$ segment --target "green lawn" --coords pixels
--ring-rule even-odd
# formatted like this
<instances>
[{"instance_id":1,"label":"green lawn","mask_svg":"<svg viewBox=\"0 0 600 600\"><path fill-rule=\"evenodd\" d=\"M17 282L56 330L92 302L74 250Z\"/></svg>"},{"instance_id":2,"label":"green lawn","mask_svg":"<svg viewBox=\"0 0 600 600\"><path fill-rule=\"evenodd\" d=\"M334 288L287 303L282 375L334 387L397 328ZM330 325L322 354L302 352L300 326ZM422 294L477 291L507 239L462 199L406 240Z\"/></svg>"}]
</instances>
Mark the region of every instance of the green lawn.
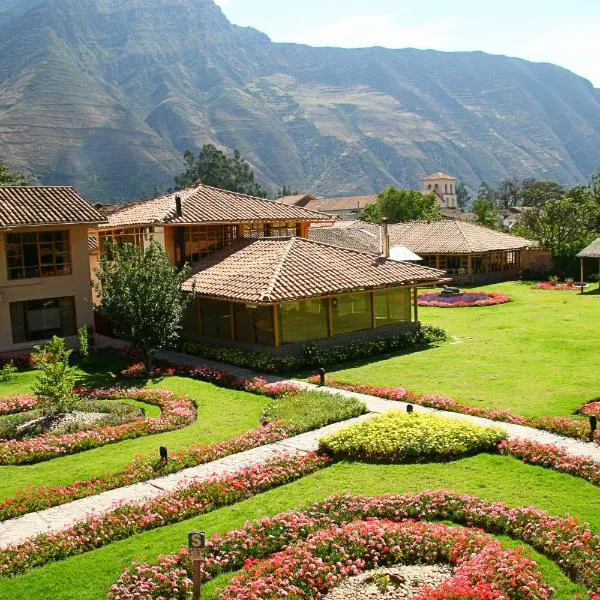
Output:
<instances>
[{"instance_id":1,"label":"green lawn","mask_svg":"<svg viewBox=\"0 0 600 600\"><path fill-rule=\"evenodd\" d=\"M419 312L422 322L443 327L453 337L449 342L423 351L371 360L367 363L344 365L328 370L328 376L338 380L353 383L402 386L417 392L443 394L465 403L495 408L505 408L524 415L569 415L580 405L600 396L600 388L597 382L598 346L600 327L600 295L593 293L581 295L571 291L532 290L530 283L509 282L474 288L506 292L515 302L488 307L448 308L420 307Z\"/></svg>"},{"instance_id":2,"label":"green lawn","mask_svg":"<svg viewBox=\"0 0 600 600\"><path fill-rule=\"evenodd\" d=\"M122 567L136 558L154 560L158 554L172 552L185 543L187 531L198 529L213 533L239 527L247 520L273 514L293 508L300 508L334 493L350 492L373 495L389 492L416 492L429 488L446 488L516 505L533 505L555 514L569 513L589 522L594 530L600 530L600 490L583 480L537 467L525 465L511 458L492 455L480 455L455 462L413 465L373 465L341 463L288 485L257 496L251 499L176 525L141 534L92 552L63 561L12 579L0 579L0 597L7 600L43 600L51 589L53 600L99 600L105 598L106 591L118 576ZM552 562L538 555L534 555L543 568L546 580L559 590L555 598L563 600L582 590L567 579ZM215 597L207 585L203 600Z\"/></svg>"},{"instance_id":3,"label":"green lawn","mask_svg":"<svg viewBox=\"0 0 600 600\"><path fill-rule=\"evenodd\" d=\"M180 377L171 377L158 381L147 383L146 387L167 389L188 396L196 401L198 408L197 419L192 425L175 431L128 440L72 455L32 465L10 466L0 466L0 500L29 485L65 485L78 479L87 479L123 468L137 455L158 455L158 448L162 445L173 451L196 444L203 444L226 439L258 425L261 412L268 399L263 396L220 388L208 383ZM109 370L117 371L123 368L122 364L102 357L95 361L81 373L83 380L98 385L115 385L115 380L105 374ZM30 386L35 376L33 372L17 373L16 380L10 383L0 383L0 396L18 393L30 393ZM149 405L143 405L148 411L148 416L156 416L156 408ZM123 385L138 385L129 381Z\"/></svg>"}]
</instances>

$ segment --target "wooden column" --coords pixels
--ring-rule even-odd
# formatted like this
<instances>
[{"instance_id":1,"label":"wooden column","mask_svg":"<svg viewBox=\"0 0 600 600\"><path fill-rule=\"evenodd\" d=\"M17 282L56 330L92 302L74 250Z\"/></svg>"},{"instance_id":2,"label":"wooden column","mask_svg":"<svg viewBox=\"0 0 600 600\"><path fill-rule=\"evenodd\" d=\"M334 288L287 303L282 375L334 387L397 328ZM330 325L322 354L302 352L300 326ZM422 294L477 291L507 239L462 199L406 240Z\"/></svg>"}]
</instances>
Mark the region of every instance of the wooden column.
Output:
<instances>
[{"instance_id":1,"label":"wooden column","mask_svg":"<svg viewBox=\"0 0 600 600\"><path fill-rule=\"evenodd\" d=\"M333 321L332 298L327 298L327 319L328 337L332 337L333 335Z\"/></svg>"},{"instance_id":2,"label":"wooden column","mask_svg":"<svg viewBox=\"0 0 600 600\"><path fill-rule=\"evenodd\" d=\"M436 268L439 269L440 267L440 256L438 255L435 256L436 260Z\"/></svg>"},{"instance_id":3,"label":"wooden column","mask_svg":"<svg viewBox=\"0 0 600 600\"><path fill-rule=\"evenodd\" d=\"M236 338L235 325L235 313L234 309L235 305L233 302L230 302L230 339L234 342Z\"/></svg>"},{"instance_id":4,"label":"wooden column","mask_svg":"<svg viewBox=\"0 0 600 600\"><path fill-rule=\"evenodd\" d=\"M472 260L472 256L470 253L467 258L467 273L468 275L472 275L473 273Z\"/></svg>"},{"instance_id":5,"label":"wooden column","mask_svg":"<svg viewBox=\"0 0 600 600\"><path fill-rule=\"evenodd\" d=\"M196 305L196 306L198 325L198 335L202 336L202 323L201 308L200 301L196 297L194 301Z\"/></svg>"},{"instance_id":6,"label":"wooden column","mask_svg":"<svg viewBox=\"0 0 600 600\"><path fill-rule=\"evenodd\" d=\"M418 291L417 287L413 287L413 294L414 314L414 321L418 323ZM410 293L409 295L409 302L410 300Z\"/></svg>"},{"instance_id":7,"label":"wooden column","mask_svg":"<svg viewBox=\"0 0 600 600\"><path fill-rule=\"evenodd\" d=\"M583 294L584 288L584 270L583 257L581 257L580 260L580 290L581 294Z\"/></svg>"},{"instance_id":8,"label":"wooden column","mask_svg":"<svg viewBox=\"0 0 600 600\"><path fill-rule=\"evenodd\" d=\"M279 307L275 303L272 307L272 315L274 331L274 338L275 346L278 347L281 345L280 318L279 320Z\"/></svg>"},{"instance_id":9,"label":"wooden column","mask_svg":"<svg viewBox=\"0 0 600 600\"><path fill-rule=\"evenodd\" d=\"M375 303L375 292L371 290L370 294L371 310L371 325L372 329L376 329L376 324Z\"/></svg>"}]
</instances>

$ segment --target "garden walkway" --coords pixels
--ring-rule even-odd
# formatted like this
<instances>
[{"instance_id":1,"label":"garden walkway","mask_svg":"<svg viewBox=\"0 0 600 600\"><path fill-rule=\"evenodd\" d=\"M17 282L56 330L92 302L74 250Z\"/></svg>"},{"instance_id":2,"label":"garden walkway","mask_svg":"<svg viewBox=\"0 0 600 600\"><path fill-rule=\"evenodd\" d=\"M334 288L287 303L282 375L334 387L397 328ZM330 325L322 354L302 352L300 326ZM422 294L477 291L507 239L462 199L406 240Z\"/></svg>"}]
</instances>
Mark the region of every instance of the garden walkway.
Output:
<instances>
[{"instance_id":1,"label":"garden walkway","mask_svg":"<svg viewBox=\"0 0 600 600\"><path fill-rule=\"evenodd\" d=\"M43 532L58 531L86 518L91 513L98 514L109 510L117 503L144 500L185 485L193 480L198 481L206 480L212 476L235 472L244 467L260 463L282 452L291 451L307 452L317 449L319 439L324 435L351 423L370 418L369 414L357 418L334 424L284 440L240 453L152 480L112 490L90 497L0 523L0 547L11 545ZM566 449L571 455L584 455L600 462L600 446L568 438L532 428L493 421L483 418L414 406L415 412L434 412L450 418L465 419L483 425L494 425L503 427L512 439L516 437L544 443L556 444ZM393 409L405 410L407 403L382 399L372 396L325 387L318 387L308 383L296 382L309 389L317 389L329 393L357 397L365 401L370 413L379 413ZM212 365L240 376L256 376L255 372L178 353L166 353L161 357L171 362L189 365ZM265 376L272 381L282 381L281 377Z\"/></svg>"}]
</instances>

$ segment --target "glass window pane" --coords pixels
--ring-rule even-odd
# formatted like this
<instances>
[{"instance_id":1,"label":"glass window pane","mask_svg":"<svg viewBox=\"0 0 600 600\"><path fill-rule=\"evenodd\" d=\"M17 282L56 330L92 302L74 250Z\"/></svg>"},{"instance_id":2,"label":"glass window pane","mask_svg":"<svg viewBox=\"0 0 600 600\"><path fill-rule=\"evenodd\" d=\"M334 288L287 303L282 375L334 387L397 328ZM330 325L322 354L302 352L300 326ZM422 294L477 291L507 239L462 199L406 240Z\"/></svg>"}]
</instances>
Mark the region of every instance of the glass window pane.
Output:
<instances>
[{"instance_id":1,"label":"glass window pane","mask_svg":"<svg viewBox=\"0 0 600 600\"><path fill-rule=\"evenodd\" d=\"M332 307L332 313L333 335L368 329L372 327L371 318L371 297L370 293L360 293L341 296L331 299Z\"/></svg>"},{"instance_id":2,"label":"glass window pane","mask_svg":"<svg viewBox=\"0 0 600 600\"><path fill-rule=\"evenodd\" d=\"M387 290L377 290L375 293L375 315L376 327L381 327L409 321L411 320L410 305L410 289L406 288L395 288Z\"/></svg>"},{"instance_id":3,"label":"glass window pane","mask_svg":"<svg viewBox=\"0 0 600 600\"><path fill-rule=\"evenodd\" d=\"M293 303L280 304L278 308L280 320L281 342L283 344L306 341L324 338L328 337L327 316L327 305L328 301L324 299L311 300Z\"/></svg>"},{"instance_id":4,"label":"glass window pane","mask_svg":"<svg viewBox=\"0 0 600 600\"><path fill-rule=\"evenodd\" d=\"M230 339L230 304L227 302L223 302L208 300L200 300L201 315L202 335L224 339Z\"/></svg>"}]
</instances>

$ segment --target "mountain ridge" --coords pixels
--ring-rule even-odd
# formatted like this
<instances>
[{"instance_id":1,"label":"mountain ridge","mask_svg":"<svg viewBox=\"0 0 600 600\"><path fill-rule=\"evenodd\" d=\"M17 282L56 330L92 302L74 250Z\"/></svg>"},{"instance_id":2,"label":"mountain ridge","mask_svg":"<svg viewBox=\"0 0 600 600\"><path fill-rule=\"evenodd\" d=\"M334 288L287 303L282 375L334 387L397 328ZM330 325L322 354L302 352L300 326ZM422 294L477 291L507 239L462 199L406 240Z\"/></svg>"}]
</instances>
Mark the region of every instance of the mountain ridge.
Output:
<instances>
[{"instance_id":1,"label":"mountain ridge","mask_svg":"<svg viewBox=\"0 0 600 600\"><path fill-rule=\"evenodd\" d=\"M209 142L228 149L239 148L255 169L258 179L272 191L282 184L328 196L378 192L389 184L416 186L419 177L442 168L476 188L481 178L493 183L506 176L554 178L566 184L580 182L599 166L593 156L600 156L600 92L588 81L558 66L479 52L449 53L431 50L372 48L347 49L276 43L255 29L231 24L212 0L159 0L150 5L142 0L129 0L126 5L116 0L29 0L34 6L6 22L0 46L0 148L10 166L32 172L46 183L74 183L90 200L132 199L156 185L166 188L181 169L183 151Z\"/></svg>"}]
</instances>

